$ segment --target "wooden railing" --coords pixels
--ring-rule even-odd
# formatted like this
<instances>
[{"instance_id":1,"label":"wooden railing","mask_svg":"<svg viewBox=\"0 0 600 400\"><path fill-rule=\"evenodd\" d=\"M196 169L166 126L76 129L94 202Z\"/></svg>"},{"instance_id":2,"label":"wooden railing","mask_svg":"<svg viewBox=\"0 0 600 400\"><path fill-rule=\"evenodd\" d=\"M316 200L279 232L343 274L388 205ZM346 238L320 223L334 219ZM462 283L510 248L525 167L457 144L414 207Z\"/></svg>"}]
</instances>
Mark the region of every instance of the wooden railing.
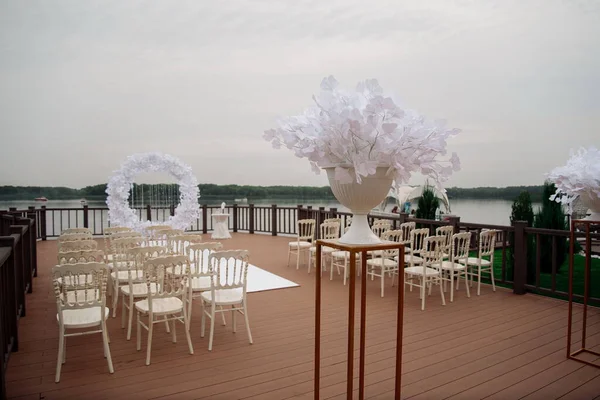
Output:
<instances>
[{"instance_id":1,"label":"wooden railing","mask_svg":"<svg viewBox=\"0 0 600 400\"><path fill-rule=\"evenodd\" d=\"M409 220L414 221L420 226L429 228L433 233L438 226L453 225L455 232L472 232L471 249L475 254L478 248L479 233L484 229L494 229L498 231L496 243L497 251L495 259L496 271L495 277L496 283L513 289L515 293L522 294L531 292L565 298L566 292L564 285L566 270L557 265L551 267L551 272L543 272L539 248L540 238L546 238L555 243L568 236L568 231L535 229L518 222L511 226L483 224L464 222L458 217L450 217L446 220L440 221L412 218L405 213L394 215L370 215L370 222L376 219L390 219L394 228ZM296 235L296 220L307 218L315 219L318 225L327 218L340 217L344 227L352 213L339 211L334 208L329 209L298 205L294 207L243 205L232 204L226 207L224 211L230 215L228 222L230 231L279 235ZM59 236L62 230L73 227L89 227L95 235L101 235L109 224L107 208L97 208L84 206L79 208L47 208L42 206L39 210L32 207L27 210L10 210L10 214L18 214L23 217L33 217L37 222L37 237L43 240L47 238ZM190 226L189 230L207 233L213 230L212 214L221 212L221 208L217 206L203 205L200 210L200 217ZM154 208L148 206L135 209L140 218L156 221L164 220L175 213L175 207L162 207ZM528 249L527 243L532 240L537 244L538 249ZM592 304L600 304L600 296L593 295ZM536 251L536 257L528 256L528 251ZM598 241L598 234L594 240Z\"/></svg>"},{"instance_id":2,"label":"wooden railing","mask_svg":"<svg viewBox=\"0 0 600 400\"><path fill-rule=\"evenodd\" d=\"M24 214L30 218L24 218L21 213L0 212L0 347L0 399L6 399L5 384L5 372L11 353L19 350L18 320L26 315L26 293L31 293L33 289L33 277L37 275L37 263L36 238L38 233L35 212L28 212Z\"/></svg>"}]
</instances>

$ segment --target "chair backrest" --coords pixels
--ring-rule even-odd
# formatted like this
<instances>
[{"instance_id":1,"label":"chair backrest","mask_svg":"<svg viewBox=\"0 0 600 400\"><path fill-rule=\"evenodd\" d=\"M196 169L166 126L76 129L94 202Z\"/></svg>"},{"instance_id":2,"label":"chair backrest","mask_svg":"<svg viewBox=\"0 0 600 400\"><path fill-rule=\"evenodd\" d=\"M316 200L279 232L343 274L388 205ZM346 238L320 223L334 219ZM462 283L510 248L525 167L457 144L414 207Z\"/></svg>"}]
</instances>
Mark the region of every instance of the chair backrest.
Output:
<instances>
[{"instance_id":1,"label":"chair backrest","mask_svg":"<svg viewBox=\"0 0 600 400\"><path fill-rule=\"evenodd\" d=\"M444 250L443 250L446 254L450 254L452 240L452 236L454 233L454 228L451 224L446 226L441 226L436 228L436 235L439 236L444 236L446 239L444 246Z\"/></svg>"},{"instance_id":2,"label":"chair backrest","mask_svg":"<svg viewBox=\"0 0 600 400\"><path fill-rule=\"evenodd\" d=\"M111 247L113 258L113 260L119 261L123 261L127 260L127 255L129 250L134 248L143 246L145 239L141 237L132 237L120 238L111 240Z\"/></svg>"},{"instance_id":3,"label":"chair backrest","mask_svg":"<svg viewBox=\"0 0 600 400\"><path fill-rule=\"evenodd\" d=\"M410 247L413 255L418 255L424 250L425 246L425 240L429 235L429 228L422 228L420 229L415 229L411 231L410 242Z\"/></svg>"},{"instance_id":4,"label":"chair backrest","mask_svg":"<svg viewBox=\"0 0 600 400\"><path fill-rule=\"evenodd\" d=\"M209 263L213 272L211 280L211 291L225 289L243 288L244 296L246 292L247 276L249 253L247 250L228 250L224 251L215 251L209 255Z\"/></svg>"},{"instance_id":5,"label":"chair backrest","mask_svg":"<svg viewBox=\"0 0 600 400\"><path fill-rule=\"evenodd\" d=\"M173 238L184 234L184 230L174 229L169 228L165 229L155 230L152 234L151 241L154 245L165 246L170 249L169 251L173 254L174 246Z\"/></svg>"},{"instance_id":6,"label":"chair backrest","mask_svg":"<svg viewBox=\"0 0 600 400\"><path fill-rule=\"evenodd\" d=\"M77 251L59 252L58 257L58 265L69 264L73 264L91 262L104 262L104 258L105 254L102 250L75 250Z\"/></svg>"},{"instance_id":7,"label":"chair backrest","mask_svg":"<svg viewBox=\"0 0 600 400\"><path fill-rule=\"evenodd\" d=\"M126 249L126 258L128 262L128 266L127 270L129 271L128 277L130 284L141 275L142 275L147 261L156 258L168 256L168 250L166 247L156 246L140 246Z\"/></svg>"},{"instance_id":8,"label":"chair backrest","mask_svg":"<svg viewBox=\"0 0 600 400\"><path fill-rule=\"evenodd\" d=\"M334 219L327 222L323 222L320 226L320 239L338 239L340 236L340 221Z\"/></svg>"},{"instance_id":9,"label":"chair backrest","mask_svg":"<svg viewBox=\"0 0 600 400\"><path fill-rule=\"evenodd\" d=\"M83 250L97 250L98 243L94 240L77 240L75 241L68 241L58 242L58 249L59 253L62 252L67 252Z\"/></svg>"},{"instance_id":10,"label":"chair backrest","mask_svg":"<svg viewBox=\"0 0 600 400\"><path fill-rule=\"evenodd\" d=\"M480 233L479 248L479 259L485 256L489 256L493 258L497 233L499 231L493 230L485 230Z\"/></svg>"},{"instance_id":11,"label":"chair backrest","mask_svg":"<svg viewBox=\"0 0 600 400\"><path fill-rule=\"evenodd\" d=\"M173 249L173 253L183 255L189 255L189 246L193 244L202 242L202 236L198 234L181 234L183 235L178 235L170 237L172 243Z\"/></svg>"},{"instance_id":12,"label":"chair backrest","mask_svg":"<svg viewBox=\"0 0 600 400\"><path fill-rule=\"evenodd\" d=\"M341 226L341 218L337 218L338 217L334 218L328 218L322 221L322 223L334 223L336 222L340 224Z\"/></svg>"},{"instance_id":13,"label":"chair backrest","mask_svg":"<svg viewBox=\"0 0 600 400\"><path fill-rule=\"evenodd\" d=\"M152 300L169 297L181 297L184 302L187 294L187 288L190 270L189 265L189 257L182 255L172 255L170 256L154 258L146 261L144 269L144 277L147 288L149 308L149 313L153 312ZM169 272L166 270L182 272L177 274Z\"/></svg>"},{"instance_id":14,"label":"chair backrest","mask_svg":"<svg viewBox=\"0 0 600 400\"><path fill-rule=\"evenodd\" d=\"M450 260L456 263L465 263L467 258L469 257L469 251L471 236L471 232L463 232L463 233L452 234L452 242Z\"/></svg>"},{"instance_id":15,"label":"chair backrest","mask_svg":"<svg viewBox=\"0 0 600 400\"><path fill-rule=\"evenodd\" d=\"M391 221L387 220L375 220L372 225L371 229L376 236L383 239L383 234L387 231L391 229Z\"/></svg>"},{"instance_id":16,"label":"chair backrest","mask_svg":"<svg viewBox=\"0 0 600 400\"><path fill-rule=\"evenodd\" d=\"M124 232L133 232L133 229L127 227L117 226L114 226L110 227L104 228L103 233L104 242L105 246L105 251L109 253L110 245L110 237L114 234Z\"/></svg>"},{"instance_id":17,"label":"chair backrest","mask_svg":"<svg viewBox=\"0 0 600 400\"><path fill-rule=\"evenodd\" d=\"M308 241L312 242L314 239L314 237L316 222L314 219L304 219L297 221L297 237L298 241Z\"/></svg>"},{"instance_id":18,"label":"chair backrest","mask_svg":"<svg viewBox=\"0 0 600 400\"><path fill-rule=\"evenodd\" d=\"M59 242L72 241L85 240L89 240L93 239L91 233L73 233L69 234L62 234L58 239Z\"/></svg>"},{"instance_id":19,"label":"chair backrest","mask_svg":"<svg viewBox=\"0 0 600 400\"><path fill-rule=\"evenodd\" d=\"M171 226L167 225L154 225L147 228L146 227L146 232L149 237L154 238L158 235L160 231L164 230L168 230L172 229Z\"/></svg>"},{"instance_id":20,"label":"chair backrest","mask_svg":"<svg viewBox=\"0 0 600 400\"><path fill-rule=\"evenodd\" d=\"M63 235L74 234L79 233L92 235L92 231L88 228L70 228L66 229L61 232L61 236Z\"/></svg>"},{"instance_id":21,"label":"chair backrest","mask_svg":"<svg viewBox=\"0 0 600 400\"><path fill-rule=\"evenodd\" d=\"M222 249L222 244L219 242L207 242L203 243L190 244L189 248L191 259L194 266L191 276L194 277L209 276L212 272L210 265L209 258L210 254L218 250Z\"/></svg>"},{"instance_id":22,"label":"chair backrest","mask_svg":"<svg viewBox=\"0 0 600 400\"><path fill-rule=\"evenodd\" d=\"M395 242L400 243L402 242L402 238L403 232L400 230L389 230L385 232L384 232L382 236L383 240ZM384 250L383 253L383 257L390 258L399 254L397 249L392 249L390 250Z\"/></svg>"},{"instance_id":23,"label":"chair backrest","mask_svg":"<svg viewBox=\"0 0 600 400\"><path fill-rule=\"evenodd\" d=\"M416 223L414 222L405 222L400 225L399 230L403 231L403 236L402 240L406 245L410 245L411 239L411 233L415 228L416 230Z\"/></svg>"},{"instance_id":24,"label":"chair backrest","mask_svg":"<svg viewBox=\"0 0 600 400\"><path fill-rule=\"evenodd\" d=\"M424 246L424 251L421 252L421 256L424 260L423 266L437 269L441 269L441 265L443 260L445 249L446 237L443 235L438 235L434 236L429 236L425 239Z\"/></svg>"},{"instance_id":25,"label":"chair backrest","mask_svg":"<svg viewBox=\"0 0 600 400\"><path fill-rule=\"evenodd\" d=\"M62 310L69 309L81 309L101 306L101 315L104 315L105 298L108 272L107 264L95 262L85 263L67 264L53 267L52 271L54 287L59 317L59 321L62 323Z\"/></svg>"}]
</instances>

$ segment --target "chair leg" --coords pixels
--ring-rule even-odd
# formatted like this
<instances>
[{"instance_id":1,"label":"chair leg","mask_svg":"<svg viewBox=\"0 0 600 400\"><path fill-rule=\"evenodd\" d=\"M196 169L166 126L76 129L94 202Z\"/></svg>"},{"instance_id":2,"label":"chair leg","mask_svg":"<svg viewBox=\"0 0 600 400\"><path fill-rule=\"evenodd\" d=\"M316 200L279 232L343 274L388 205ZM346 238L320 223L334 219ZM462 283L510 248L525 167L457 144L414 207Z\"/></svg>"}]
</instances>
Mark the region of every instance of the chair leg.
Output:
<instances>
[{"instance_id":1,"label":"chair leg","mask_svg":"<svg viewBox=\"0 0 600 400\"><path fill-rule=\"evenodd\" d=\"M208 351L212 351L213 338L214 334L214 330L215 310L216 306L214 303L211 305L210 326L209 338L209 342Z\"/></svg>"},{"instance_id":2,"label":"chair leg","mask_svg":"<svg viewBox=\"0 0 600 400\"><path fill-rule=\"evenodd\" d=\"M298 248L296 252L297 257L295 258L297 258L296 263L296 267L297 271L299 269L300 259L300 248Z\"/></svg>"},{"instance_id":3,"label":"chair leg","mask_svg":"<svg viewBox=\"0 0 600 400\"><path fill-rule=\"evenodd\" d=\"M453 302L454 286L454 279L455 277L454 272L450 272L450 302ZM457 288L458 290L458 285Z\"/></svg>"},{"instance_id":4,"label":"chair leg","mask_svg":"<svg viewBox=\"0 0 600 400\"><path fill-rule=\"evenodd\" d=\"M129 297L129 308L127 318L128 316L127 323L127 340L131 339L132 322L133 312L133 297ZM125 302L123 298L123 302L125 305Z\"/></svg>"},{"instance_id":5,"label":"chair leg","mask_svg":"<svg viewBox=\"0 0 600 400\"><path fill-rule=\"evenodd\" d=\"M64 337L63 351L62 353L63 357L62 362L63 364L66 363L67 344L67 339L68 338Z\"/></svg>"},{"instance_id":6,"label":"chair leg","mask_svg":"<svg viewBox=\"0 0 600 400\"><path fill-rule=\"evenodd\" d=\"M235 306L232 305L232 312L231 310L232 315L232 319L233 333L236 333L236 317L237 311L233 310L235 309Z\"/></svg>"},{"instance_id":7,"label":"chair leg","mask_svg":"<svg viewBox=\"0 0 600 400\"><path fill-rule=\"evenodd\" d=\"M290 260L291 256L291 247L288 247L288 256L287 267L289 267Z\"/></svg>"},{"instance_id":8,"label":"chair leg","mask_svg":"<svg viewBox=\"0 0 600 400\"><path fill-rule=\"evenodd\" d=\"M381 296L383 299L384 295L384 280L385 272L383 266L381 269ZM351 288L351 290L354 290L354 288Z\"/></svg>"},{"instance_id":9,"label":"chair leg","mask_svg":"<svg viewBox=\"0 0 600 400\"><path fill-rule=\"evenodd\" d=\"M176 321L174 318L171 322L172 324L172 342L175 343L177 342L176 331Z\"/></svg>"},{"instance_id":10,"label":"chair leg","mask_svg":"<svg viewBox=\"0 0 600 400\"><path fill-rule=\"evenodd\" d=\"M154 318L152 314L149 314L148 321L148 333L147 346L146 365L150 365L151 353L152 340L153 334Z\"/></svg>"},{"instance_id":11,"label":"chair leg","mask_svg":"<svg viewBox=\"0 0 600 400\"><path fill-rule=\"evenodd\" d=\"M65 345L64 331L62 327L59 327L60 330L59 335L59 345L57 357L57 363L56 370L55 381L57 384L60 380L60 377L63 360L63 353Z\"/></svg>"},{"instance_id":12,"label":"chair leg","mask_svg":"<svg viewBox=\"0 0 600 400\"><path fill-rule=\"evenodd\" d=\"M126 303L125 299L126 299L126 296L123 296L122 306L121 325L121 329L123 329L125 328L126 316L126 312L125 310L126 306L125 302ZM128 296L127 296L128 299L130 297Z\"/></svg>"},{"instance_id":13,"label":"chair leg","mask_svg":"<svg viewBox=\"0 0 600 400\"><path fill-rule=\"evenodd\" d=\"M193 297L189 296L191 297L188 299L187 298L188 303L187 308L187 312L186 314L187 316L185 320L184 319L185 323L186 330L190 330L191 321L192 311L192 307Z\"/></svg>"},{"instance_id":14,"label":"chair leg","mask_svg":"<svg viewBox=\"0 0 600 400\"><path fill-rule=\"evenodd\" d=\"M444 291L442 287L441 281L438 281L438 283L440 290L442 301L442 305L446 306Z\"/></svg>"},{"instance_id":15,"label":"chair leg","mask_svg":"<svg viewBox=\"0 0 600 400\"><path fill-rule=\"evenodd\" d=\"M113 285L114 285L113 290L113 298L112 313L112 317L116 319L116 308L118 304L119 291L118 280L114 280ZM118 274L118 270L116 273Z\"/></svg>"},{"instance_id":16,"label":"chair leg","mask_svg":"<svg viewBox=\"0 0 600 400\"><path fill-rule=\"evenodd\" d=\"M111 354L110 353L110 349L108 341L107 330L106 324L104 320L103 319L102 326L102 331L104 350L108 365L109 373L114 373L114 371Z\"/></svg>"},{"instance_id":17,"label":"chair leg","mask_svg":"<svg viewBox=\"0 0 600 400\"><path fill-rule=\"evenodd\" d=\"M141 328L140 314L138 311L136 314L136 350L139 351L141 350L141 332L142 326Z\"/></svg>"},{"instance_id":18,"label":"chair leg","mask_svg":"<svg viewBox=\"0 0 600 400\"><path fill-rule=\"evenodd\" d=\"M222 326L226 326L226 321L225 312L221 312L220 315L221 313L222 321ZM220 306L220 310L223 310L223 308L224 307Z\"/></svg>"},{"instance_id":19,"label":"chair leg","mask_svg":"<svg viewBox=\"0 0 600 400\"><path fill-rule=\"evenodd\" d=\"M189 328L190 324L189 315L184 308L183 312L184 324L187 328L186 330L185 328L186 339L187 341L190 354L194 354L194 352L190 334L190 330Z\"/></svg>"},{"instance_id":20,"label":"chair leg","mask_svg":"<svg viewBox=\"0 0 600 400\"><path fill-rule=\"evenodd\" d=\"M467 277L466 272L463 271L463 274L459 273L459 277L458 280L460 280L460 277L462 274L465 280L465 284L467 295L467 297L471 298L470 297L470 290L468 282L468 275Z\"/></svg>"},{"instance_id":21,"label":"chair leg","mask_svg":"<svg viewBox=\"0 0 600 400\"><path fill-rule=\"evenodd\" d=\"M202 339L205 335L205 321L206 315L204 302L201 298L202 304L202 308L201 327L201 337Z\"/></svg>"},{"instance_id":22,"label":"chair leg","mask_svg":"<svg viewBox=\"0 0 600 400\"><path fill-rule=\"evenodd\" d=\"M495 293L496 289L495 285L494 272L493 265L490 265L489 270L490 275L492 283L493 290ZM478 296L479 294L479 287L478 289Z\"/></svg>"},{"instance_id":23,"label":"chair leg","mask_svg":"<svg viewBox=\"0 0 600 400\"><path fill-rule=\"evenodd\" d=\"M253 338L252 340L251 330L249 324L248 314L247 305L245 301L244 300L243 306L243 310L245 322L246 327L249 341L250 344L253 344Z\"/></svg>"},{"instance_id":24,"label":"chair leg","mask_svg":"<svg viewBox=\"0 0 600 400\"><path fill-rule=\"evenodd\" d=\"M422 284L420 288L421 298L421 310L423 311L425 308L425 298L426 280L424 276L421 280L421 284Z\"/></svg>"},{"instance_id":25,"label":"chair leg","mask_svg":"<svg viewBox=\"0 0 600 400\"><path fill-rule=\"evenodd\" d=\"M308 265L308 274L310 274L312 261L312 254L309 249Z\"/></svg>"},{"instance_id":26,"label":"chair leg","mask_svg":"<svg viewBox=\"0 0 600 400\"><path fill-rule=\"evenodd\" d=\"M171 333L169 322L167 321L167 317L165 314L165 322L164 320L166 331L167 333Z\"/></svg>"}]
</instances>

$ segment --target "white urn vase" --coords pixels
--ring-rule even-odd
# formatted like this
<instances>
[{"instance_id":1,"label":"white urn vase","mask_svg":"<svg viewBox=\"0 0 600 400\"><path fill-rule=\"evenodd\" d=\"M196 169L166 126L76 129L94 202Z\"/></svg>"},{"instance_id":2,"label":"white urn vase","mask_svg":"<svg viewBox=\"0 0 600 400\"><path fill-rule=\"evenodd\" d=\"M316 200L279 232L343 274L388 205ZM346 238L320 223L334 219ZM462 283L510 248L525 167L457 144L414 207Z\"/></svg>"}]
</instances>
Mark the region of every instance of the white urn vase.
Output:
<instances>
[{"instance_id":1,"label":"white urn vase","mask_svg":"<svg viewBox=\"0 0 600 400\"><path fill-rule=\"evenodd\" d=\"M388 193L393 181L393 175L387 173L389 167L378 167L375 174L363 178L360 184L355 181L351 183L341 183L335 179L335 167L325 167L332 191L337 200L343 205L352 211L353 215L352 219L352 223L349 229L339 240L341 243L350 244L376 244L381 243L381 239L373 233L368 223L367 216L372 209L383 201Z\"/></svg>"},{"instance_id":2,"label":"white urn vase","mask_svg":"<svg viewBox=\"0 0 600 400\"><path fill-rule=\"evenodd\" d=\"M582 204L589 209L592 214L583 219L585 220L596 221L600 221L600 198L594 193L582 192L579 196Z\"/></svg>"}]
</instances>

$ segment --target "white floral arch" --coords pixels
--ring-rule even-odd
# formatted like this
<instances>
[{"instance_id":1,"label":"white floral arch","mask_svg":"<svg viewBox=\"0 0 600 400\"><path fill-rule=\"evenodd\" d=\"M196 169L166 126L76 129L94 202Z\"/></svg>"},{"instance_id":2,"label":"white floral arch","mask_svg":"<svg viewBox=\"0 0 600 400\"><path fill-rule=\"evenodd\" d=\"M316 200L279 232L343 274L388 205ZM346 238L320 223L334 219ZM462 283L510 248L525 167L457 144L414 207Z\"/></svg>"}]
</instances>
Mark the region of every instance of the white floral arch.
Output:
<instances>
[{"instance_id":1,"label":"white floral arch","mask_svg":"<svg viewBox=\"0 0 600 400\"><path fill-rule=\"evenodd\" d=\"M149 153L140 153L129 156L108 182L106 192L108 196L106 202L109 209L108 214L111 225L128 227L140 232L153 225L168 225L175 229L180 229L184 230L190 227L199 216L199 209L198 200L199 194L198 183L190 167L171 155L154 152ZM129 207L130 188L136 176L143 172L167 172L178 181L180 195L179 204L175 210L174 216L170 216L167 221L141 221L134 210Z\"/></svg>"}]
</instances>

